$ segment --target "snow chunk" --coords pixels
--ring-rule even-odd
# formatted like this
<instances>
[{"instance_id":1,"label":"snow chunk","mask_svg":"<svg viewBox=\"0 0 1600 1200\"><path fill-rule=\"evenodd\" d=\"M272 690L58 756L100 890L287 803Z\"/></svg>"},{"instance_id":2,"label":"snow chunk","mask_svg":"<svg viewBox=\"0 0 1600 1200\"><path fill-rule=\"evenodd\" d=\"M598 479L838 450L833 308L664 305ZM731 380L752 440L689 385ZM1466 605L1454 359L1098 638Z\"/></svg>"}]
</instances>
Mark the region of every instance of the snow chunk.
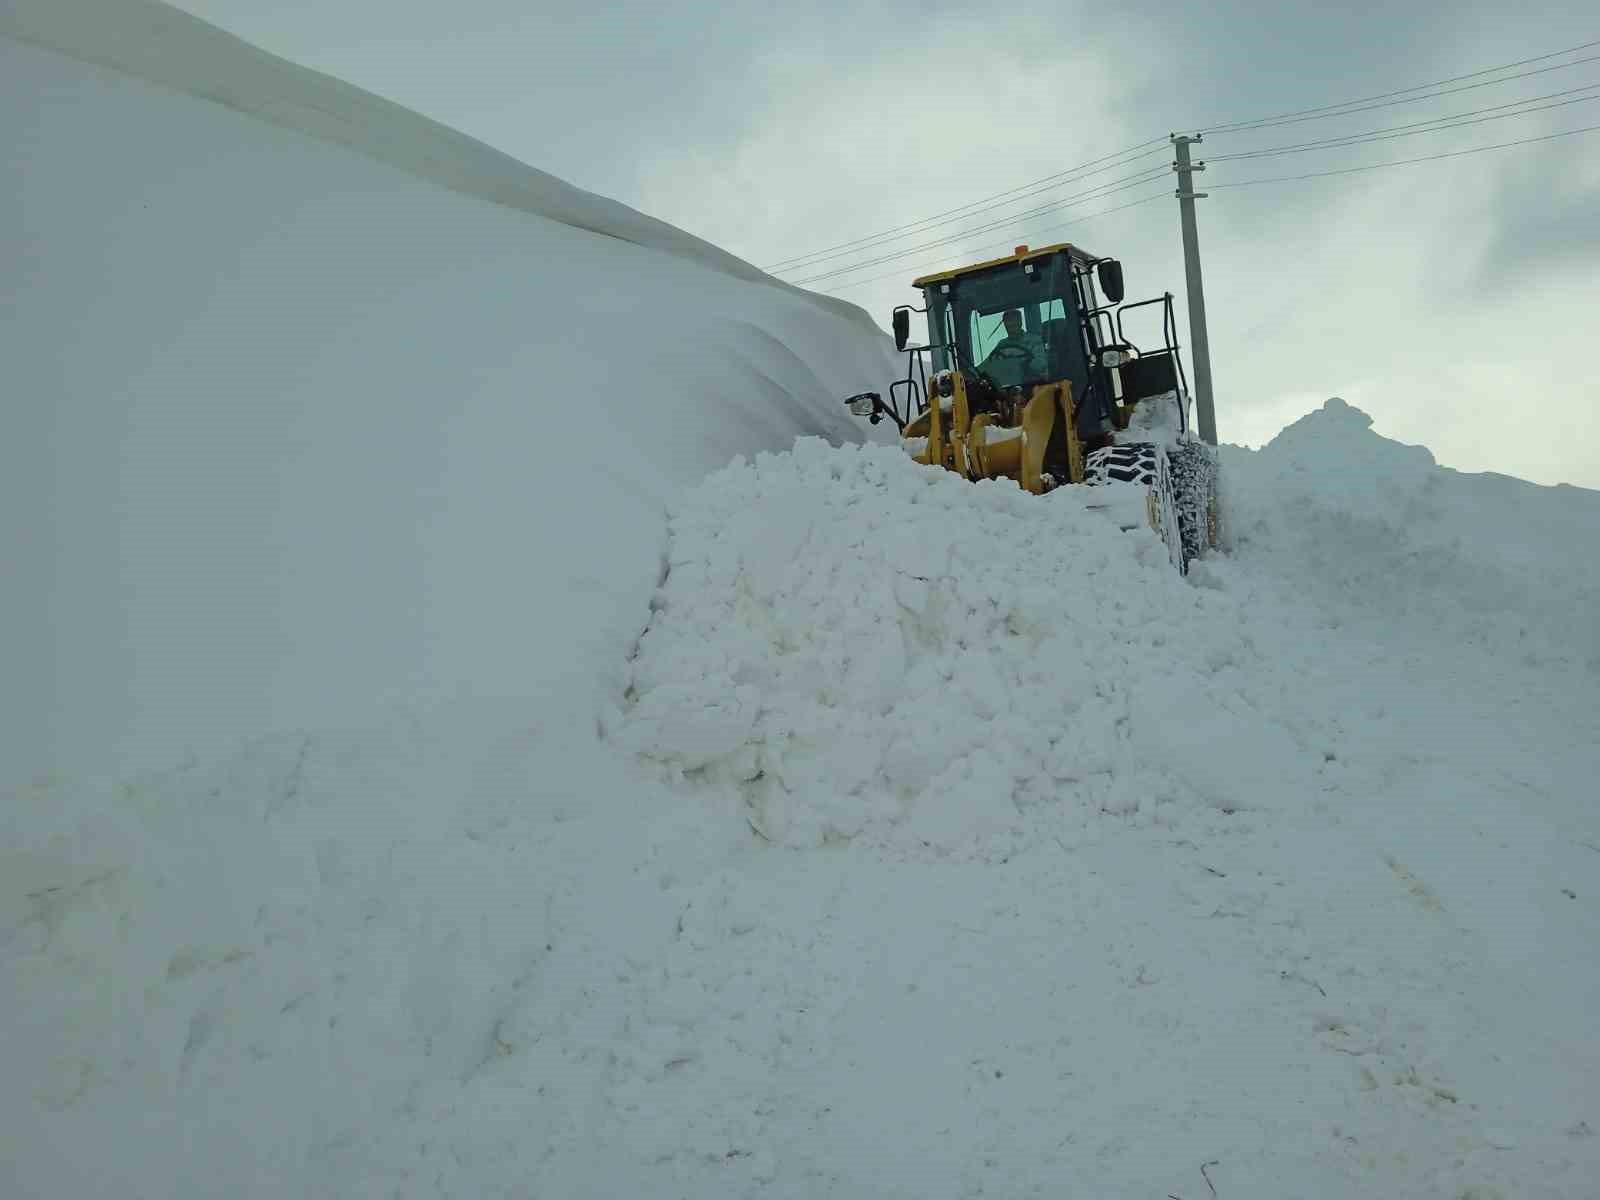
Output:
<instances>
[{"instance_id":1,"label":"snow chunk","mask_svg":"<svg viewBox=\"0 0 1600 1200\"><path fill-rule=\"evenodd\" d=\"M1177 445L1187 424L1185 418L1191 402L1189 396L1178 389L1158 395L1144 398L1132 409L1127 430L1118 439L1125 442L1150 442L1170 447Z\"/></svg>"}]
</instances>

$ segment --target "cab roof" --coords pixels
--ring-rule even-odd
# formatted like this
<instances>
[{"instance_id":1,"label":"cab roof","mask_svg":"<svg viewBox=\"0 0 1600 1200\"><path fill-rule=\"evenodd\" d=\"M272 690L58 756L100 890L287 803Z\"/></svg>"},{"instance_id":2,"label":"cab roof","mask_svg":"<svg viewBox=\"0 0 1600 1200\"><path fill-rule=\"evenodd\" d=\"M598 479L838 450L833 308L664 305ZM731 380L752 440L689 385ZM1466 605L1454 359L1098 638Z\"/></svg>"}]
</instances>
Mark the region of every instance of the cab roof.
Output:
<instances>
[{"instance_id":1,"label":"cab roof","mask_svg":"<svg viewBox=\"0 0 1600 1200\"><path fill-rule=\"evenodd\" d=\"M1058 243L1034 249L1025 246L1006 256L973 264L950 270L921 276L912 281L911 286L919 288L1011 263L1020 263L1052 255L1064 251L1068 252L1077 266L1086 269L1098 260L1098 256L1093 255L1070 243Z\"/></svg>"}]
</instances>

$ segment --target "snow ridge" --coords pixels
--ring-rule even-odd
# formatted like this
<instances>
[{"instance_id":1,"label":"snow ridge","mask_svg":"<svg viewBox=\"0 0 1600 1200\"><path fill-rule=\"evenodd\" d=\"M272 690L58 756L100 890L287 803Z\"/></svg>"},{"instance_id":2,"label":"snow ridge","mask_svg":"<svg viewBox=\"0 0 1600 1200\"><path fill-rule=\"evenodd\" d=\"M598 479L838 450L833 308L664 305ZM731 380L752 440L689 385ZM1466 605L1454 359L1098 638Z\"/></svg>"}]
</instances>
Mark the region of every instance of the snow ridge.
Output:
<instances>
[{"instance_id":1,"label":"snow ridge","mask_svg":"<svg viewBox=\"0 0 1600 1200\"><path fill-rule=\"evenodd\" d=\"M788 285L715 245L611 199L577 188L468 136L346 82L270 54L160 0L6 0L0 7L0 33L216 102L282 126L337 144L451 189L586 230L666 252L740 279L756 281L804 296L820 307L875 331L870 318L858 305Z\"/></svg>"}]
</instances>

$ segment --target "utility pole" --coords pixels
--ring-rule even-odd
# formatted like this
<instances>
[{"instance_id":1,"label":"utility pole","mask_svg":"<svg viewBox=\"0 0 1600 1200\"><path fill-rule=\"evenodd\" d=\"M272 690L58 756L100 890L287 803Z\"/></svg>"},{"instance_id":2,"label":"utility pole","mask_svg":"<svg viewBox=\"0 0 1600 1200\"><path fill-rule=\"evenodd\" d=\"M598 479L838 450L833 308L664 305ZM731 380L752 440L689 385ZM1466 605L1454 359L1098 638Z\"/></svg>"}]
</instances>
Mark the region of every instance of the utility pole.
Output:
<instances>
[{"instance_id":1,"label":"utility pole","mask_svg":"<svg viewBox=\"0 0 1600 1200\"><path fill-rule=\"evenodd\" d=\"M1189 146L1203 141L1203 133L1192 136L1172 134L1171 139L1176 151L1176 160L1172 167L1177 172L1179 185L1175 194L1179 200L1186 274L1188 309L1195 370L1196 406L1200 437L1208 444L1217 445L1207 329L1194 200L1208 195L1193 191L1192 172L1206 169L1204 162L1191 164Z\"/></svg>"}]
</instances>

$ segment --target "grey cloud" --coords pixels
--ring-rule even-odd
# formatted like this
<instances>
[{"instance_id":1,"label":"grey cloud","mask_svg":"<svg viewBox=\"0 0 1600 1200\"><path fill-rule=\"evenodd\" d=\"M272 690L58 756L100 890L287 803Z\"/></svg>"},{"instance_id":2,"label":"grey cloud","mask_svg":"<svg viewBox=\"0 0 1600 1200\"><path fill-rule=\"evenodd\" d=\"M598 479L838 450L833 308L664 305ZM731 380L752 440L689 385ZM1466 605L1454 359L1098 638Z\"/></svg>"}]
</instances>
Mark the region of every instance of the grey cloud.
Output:
<instances>
[{"instance_id":1,"label":"grey cloud","mask_svg":"<svg viewBox=\"0 0 1600 1200\"><path fill-rule=\"evenodd\" d=\"M1493 192L1493 235L1478 259L1477 276L1484 287L1534 285L1543 277L1577 268L1593 274L1600 265L1600 192L1591 167L1585 176L1584 166L1600 152L1599 130L1560 149L1552 148L1506 167L1499 173ZM1600 104L1596 107L1588 123L1600 123Z\"/></svg>"}]
</instances>

